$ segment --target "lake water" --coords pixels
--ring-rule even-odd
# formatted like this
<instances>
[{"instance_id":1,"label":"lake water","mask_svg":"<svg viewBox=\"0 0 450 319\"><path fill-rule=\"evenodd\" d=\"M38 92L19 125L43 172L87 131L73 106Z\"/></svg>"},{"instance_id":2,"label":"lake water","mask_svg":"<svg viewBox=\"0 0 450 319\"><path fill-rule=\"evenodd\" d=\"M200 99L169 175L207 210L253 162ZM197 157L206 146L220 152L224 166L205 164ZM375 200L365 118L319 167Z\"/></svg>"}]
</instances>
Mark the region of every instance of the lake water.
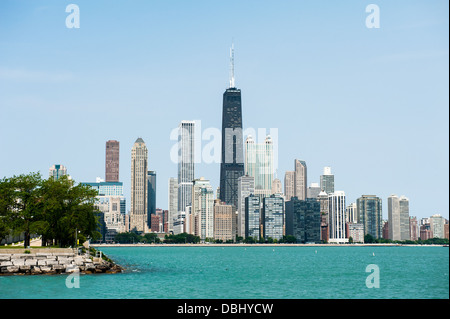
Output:
<instances>
[{"instance_id":1,"label":"lake water","mask_svg":"<svg viewBox=\"0 0 450 319\"><path fill-rule=\"evenodd\" d=\"M123 274L108 274L79 275L79 288L67 288L66 283L67 275L39 276L0 276L0 298L17 299L51 298L64 299L80 298L87 299L148 299L238 299L242 298L251 299L361 299L374 298L378 299L407 298L422 299L449 298L449 249L445 247L285 247L168 247L102 247L101 250L112 259L127 269ZM368 288L365 281L369 276L375 276L377 272L366 271L367 265L374 265L379 271L379 288ZM370 280L368 284L377 282Z\"/></svg>"}]
</instances>

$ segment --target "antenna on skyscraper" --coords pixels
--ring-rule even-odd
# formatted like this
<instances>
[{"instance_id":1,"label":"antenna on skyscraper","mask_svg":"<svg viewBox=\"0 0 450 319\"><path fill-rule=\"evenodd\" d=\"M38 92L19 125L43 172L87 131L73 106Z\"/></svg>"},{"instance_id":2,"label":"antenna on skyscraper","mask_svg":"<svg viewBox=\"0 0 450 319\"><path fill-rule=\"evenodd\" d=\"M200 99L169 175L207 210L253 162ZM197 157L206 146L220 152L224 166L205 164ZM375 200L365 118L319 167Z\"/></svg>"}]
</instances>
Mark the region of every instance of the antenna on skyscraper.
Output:
<instances>
[{"instance_id":1,"label":"antenna on skyscraper","mask_svg":"<svg viewBox=\"0 0 450 319\"><path fill-rule=\"evenodd\" d=\"M234 69L234 43L232 43L232 45L230 49L230 88L234 88L235 86Z\"/></svg>"}]
</instances>

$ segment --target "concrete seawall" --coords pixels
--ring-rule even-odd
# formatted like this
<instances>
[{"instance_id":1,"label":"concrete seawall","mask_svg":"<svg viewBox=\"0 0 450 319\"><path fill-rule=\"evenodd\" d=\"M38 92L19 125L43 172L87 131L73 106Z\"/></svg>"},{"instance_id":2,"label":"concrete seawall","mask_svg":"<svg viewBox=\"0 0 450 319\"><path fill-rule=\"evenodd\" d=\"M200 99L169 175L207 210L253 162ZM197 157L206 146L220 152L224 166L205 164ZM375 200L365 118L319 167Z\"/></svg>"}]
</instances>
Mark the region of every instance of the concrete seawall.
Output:
<instances>
[{"instance_id":1,"label":"concrete seawall","mask_svg":"<svg viewBox=\"0 0 450 319\"><path fill-rule=\"evenodd\" d=\"M72 252L37 252L29 253L7 252L2 250L0 253L0 275L8 275L21 274L26 275L49 274L57 274L78 272L87 274L98 273L115 273L123 271L120 267L111 262L103 260L102 258L92 257L85 255L78 256Z\"/></svg>"}]
</instances>

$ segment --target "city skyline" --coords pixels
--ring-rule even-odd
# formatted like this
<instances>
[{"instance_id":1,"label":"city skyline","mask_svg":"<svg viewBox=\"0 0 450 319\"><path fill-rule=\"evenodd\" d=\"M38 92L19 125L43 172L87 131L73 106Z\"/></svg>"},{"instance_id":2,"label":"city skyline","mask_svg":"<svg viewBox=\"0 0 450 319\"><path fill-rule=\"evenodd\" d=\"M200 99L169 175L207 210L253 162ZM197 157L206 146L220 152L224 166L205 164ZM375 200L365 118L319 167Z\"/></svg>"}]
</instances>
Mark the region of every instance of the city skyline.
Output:
<instances>
[{"instance_id":1,"label":"city skyline","mask_svg":"<svg viewBox=\"0 0 450 319\"><path fill-rule=\"evenodd\" d=\"M81 24L80 30L69 30L64 25L66 14L63 7L36 2L2 2L0 25L3 52L0 67L0 107L8 120L0 130L0 148L8 155L0 158L0 177L38 171L44 176L53 163L63 164L76 182L94 180L105 172L105 142L112 139L120 142L120 181L124 183L124 194L130 204L130 150L135 139L140 136L145 140L150 154L148 168L158 173L157 207L167 209L168 179L176 174L176 163L170 162L170 132L184 119L200 119L204 129L211 127L220 128L221 95L228 85L228 51L233 38L236 54L236 86L242 90L244 128L278 128L278 177L283 180L284 172L292 169L292 159L303 159L308 165L308 183L319 183L323 167L331 167L335 178L335 189L345 191L347 205L366 193L383 198L383 219L387 219L387 197L394 193L410 198L410 216L425 217L438 213L448 219L448 96L448 39L448 31L441 27L448 24L448 3L401 2L394 4L378 0L382 16L379 31L365 28L365 4L327 5L324 13L319 5L286 2L283 7L267 0L264 7L253 3L241 4L241 12L235 17L238 23L227 30L222 29L229 9L220 3L207 6L181 4L168 12L164 4L139 4L142 17L150 16L148 27L119 14L123 4L111 9L104 1L93 4L80 0ZM199 162L196 166L196 178L203 176L210 181L214 190L219 184L219 164ZM211 31L201 31L200 25L189 23L183 33L176 35L188 12L199 16L201 23L210 23ZM180 23L170 28L163 18L181 15ZM156 41L137 41L128 37L129 32L137 32L139 40L147 36ZM142 49L142 53L122 47L113 52L119 42L126 42L130 48ZM215 9L224 11L209 18L200 14ZM270 16L275 23L272 31L262 20ZM17 122L26 127L12 139L10 132L17 132ZM377 142L377 152L369 149L369 141ZM154 33L155 20L162 31L161 36ZM424 166L427 170L417 178L417 169ZM119 58L125 54L136 56L130 60ZM99 38L97 51L89 49ZM114 16L127 23L114 24ZM33 38L37 34L47 36L39 37L40 45ZM300 114L306 120L297 126ZM136 14L138 4L128 10ZM22 48L33 47L33 55ZM249 15L255 9L259 15ZM112 60L119 63L111 68ZM335 48L333 55L326 51Z\"/></svg>"}]
</instances>

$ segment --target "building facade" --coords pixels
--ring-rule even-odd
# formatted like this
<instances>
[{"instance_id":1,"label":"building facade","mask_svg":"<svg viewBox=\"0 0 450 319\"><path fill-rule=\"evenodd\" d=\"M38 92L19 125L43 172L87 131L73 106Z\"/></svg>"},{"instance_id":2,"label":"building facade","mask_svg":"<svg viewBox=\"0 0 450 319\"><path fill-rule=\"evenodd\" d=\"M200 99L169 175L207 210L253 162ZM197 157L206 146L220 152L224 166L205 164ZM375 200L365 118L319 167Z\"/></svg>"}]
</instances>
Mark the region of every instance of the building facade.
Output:
<instances>
[{"instance_id":1,"label":"building facade","mask_svg":"<svg viewBox=\"0 0 450 319\"><path fill-rule=\"evenodd\" d=\"M301 160L295 159L294 164L295 168L294 187L294 192L296 197L300 200L305 200L307 197L307 169L306 162Z\"/></svg>"},{"instance_id":2,"label":"building facade","mask_svg":"<svg viewBox=\"0 0 450 319\"><path fill-rule=\"evenodd\" d=\"M204 241L208 238L214 238L214 192L208 180L205 180L203 177L199 179L194 179L193 183L192 202L189 222L187 222L191 233L197 236L199 236L201 241Z\"/></svg>"},{"instance_id":3,"label":"building facade","mask_svg":"<svg viewBox=\"0 0 450 319\"><path fill-rule=\"evenodd\" d=\"M194 175L195 153L195 121L181 121L178 128L178 201L178 212L184 212L186 207L187 206L191 206Z\"/></svg>"},{"instance_id":4,"label":"building facade","mask_svg":"<svg viewBox=\"0 0 450 319\"><path fill-rule=\"evenodd\" d=\"M268 135L263 143L255 143L255 142L250 134L245 141L245 174L254 177L255 193L263 197L270 196L272 192L272 185L274 173L273 164L274 157L273 156L273 143L271 137Z\"/></svg>"},{"instance_id":5,"label":"building facade","mask_svg":"<svg viewBox=\"0 0 450 319\"><path fill-rule=\"evenodd\" d=\"M230 53L231 68L230 83L230 87L224 92L223 97L222 128L221 160L220 171L220 199L227 204L232 205L236 208L238 205L238 179L245 174L243 147L243 131L241 91L235 87L234 72L234 48Z\"/></svg>"},{"instance_id":6,"label":"building facade","mask_svg":"<svg viewBox=\"0 0 450 319\"><path fill-rule=\"evenodd\" d=\"M331 172L331 167L324 167L323 173L324 174L320 176L320 184L321 190L327 193L328 194L334 193L334 176Z\"/></svg>"},{"instance_id":7,"label":"building facade","mask_svg":"<svg viewBox=\"0 0 450 319\"><path fill-rule=\"evenodd\" d=\"M105 182L119 182L119 165L120 149L120 145L119 141L113 140L109 140L106 142L105 163Z\"/></svg>"},{"instance_id":8,"label":"building facade","mask_svg":"<svg viewBox=\"0 0 450 319\"><path fill-rule=\"evenodd\" d=\"M295 181L294 183L295 177L295 172L293 171L287 171L285 172L284 185L284 190L285 200L288 201L293 197L295 196Z\"/></svg>"},{"instance_id":9,"label":"building facade","mask_svg":"<svg viewBox=\"0 0 450 319\"><path fill-rule=\"evenodd\" d=\"M375 238L382 238L382 199L374 195L363 195L359 198L358 198L356 203L357 209L357 217L358 223L363 225L364 229L364 235L369 234Z\"/></svg>"},{"instance_id":10,"label":"building facade","mask_svg":"<svg viewBox=\"0 0 450 319\"><path fill-rule=\"evenodd\" d=\"M401 241L406 240L410 240L409 213L409 200L404 196L399 197L394 194L388 197L388 211L389 233L389 239L394 240L399 240Z\"/></svg>"},{"instance_id":11,"label":"building facade","mask_svg":"<svg viewBox=\"0 0 450 319\"><path fill-rule=\"evenodd\" d=\"M341 191L335 191L334 193L328 194L328 217L329 239L329 243L344 243L348 242L348 237L346 231L346 220L345 215L346 205L345 201L346 199L345 192Z\"/></svg>"},{"instance_id":12,"label":"building facade","mask_svg":"<svg viewBox=\"0 0 450 319\"><path fill-rule=\"evenodd\" d=\"M260 197L253 195L255 194L251 194L245 198L245 231L244 238L254 238L256 241L260 239L261 233L260 235L261 225L261 206Z\"/></svg>"},{"instance_id":13,"label":"building facade","mask_svg":"<svg viewBox=\"0 0 450 319\"><path fill-rule=\"evenodd\" d=\"M284 232L284 199L280 196L274 195L270 195L272 196L263 198L262 207L261 219L263 232L263 237L266 239L270 238L278 240L282 239Z\"/></svg>"},{"instance_id":14,"label":"building facade","mask_svg":"<svg viewBox=\"0 0 450 319\"><path fill-rule=\"evenodd\" d=\"M61 176L67 175L67 169L65 166L58 164L56 164L49 168L49 177L53 177L54 180L58 180Z\"/></svg>"},{"instance_id":15,"label":"building facade","mask_svg":"<svg viewBox=\"0 0 450 319\"><path fill-rule=\"evenodd\" d=\"M255 193L254 183L255 179L253 176L244 175L238 178L238 190L239 194L238 203L237 229L237 234L241 237L245 237L246 214L245 211L245 198L251 194Z\"/></svg>"},{"instance_id":16,"label":"building facade","mask_svg":"<svg viewBox=\"0 0 450 319\"><path fill-rule=\"evenodd\" d=\"M291 235L296 238L297 242L304 243L321 243L321 224L320 203L316 199L310 198L304 200L300 200L296 197L292 197L290 201L286 201L285 206L285 228L286 235Z\"/></svg>"},{"instance_id":17,"label":"building facade","mask_svg":"<svg viewBox=\"0 0 450 319\"><path fill-rule=\"evenodd\" d=\"M148 206L147 202L148 196L147 183L148 161L148 150L142 138L138 138L133 145L131 155L131 200L130 223L130 230L140 233L148 232L148 212L147 214Z\"/></svg>"},{"instance_id":18,"label":"building facade","mask_svg":"<svg viewBox=\"0 0 450 319\"><path fill-rule=\"evenodd\" d=\"M168 233L173 232L173 234L178 234L183 232L183 226L179 230L178 210L178 179L176 178L170 177L168 181ZM177 225L177 231L175 231L174 225Z\"/></svg>"},{"instance_id":19,"label":"building facade","mask_svg":"<svg viewBox=\"0 0 450 319\"><path fill-rule=\"evenodd\" d=\"M230 241L234 241L236 237L236 220L234 210L232 205L227 205L219 201L221 200L216 200L214 206L214 240L221 240L224 242Z\"/></svg>"},{"instance_id":20,"label":"building facade","mask_svg":"<svg viewBox=\"0 0 450 319\"><path fill-rule=\"evenodd\" d=\"M147 174L147 208L148 220L147 222L150 228L153 229L151 225L151 220L152 222L151 216L156 214L156 172L154 171L148 171Z\"/></svg>"}]
</instances>

